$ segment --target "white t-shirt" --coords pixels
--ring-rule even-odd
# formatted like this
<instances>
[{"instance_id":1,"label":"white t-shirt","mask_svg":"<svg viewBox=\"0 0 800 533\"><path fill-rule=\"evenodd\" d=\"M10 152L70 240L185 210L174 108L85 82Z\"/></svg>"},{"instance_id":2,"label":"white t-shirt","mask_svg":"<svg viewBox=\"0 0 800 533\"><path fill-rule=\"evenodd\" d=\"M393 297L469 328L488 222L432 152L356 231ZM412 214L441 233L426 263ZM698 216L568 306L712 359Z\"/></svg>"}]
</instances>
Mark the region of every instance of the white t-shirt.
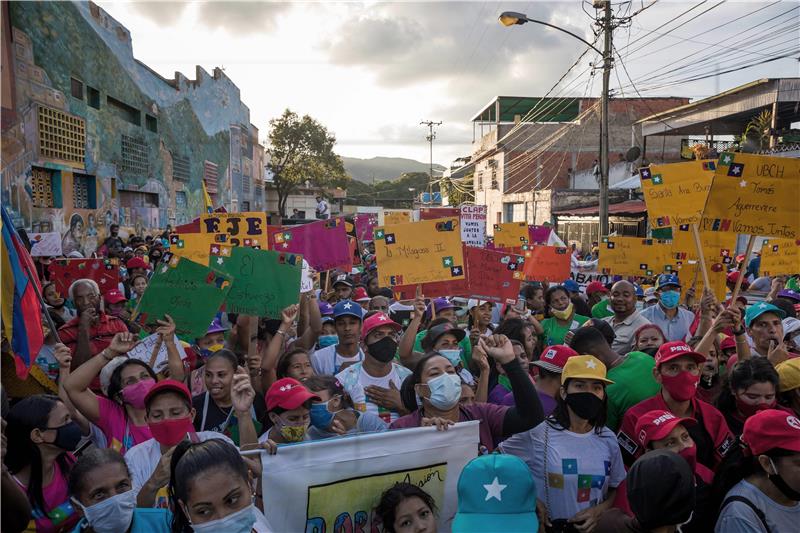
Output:
<instances>
[{"instance_id":1,"label":"white t-shirt","mask_svg":"<svg viewBox=\"0 0 800 533\"><path fill-rule=\"evenodd\" d=\"M320 200L320 201L317 205L316 210L319 214L321 216L327 215L328 213L328 205L326 201L324 200Z\"/></svg>"},{"instance_id":2,"label":"white t-shirt","mask_svg":"<svg viewBox=\"0 0 800 533\"><path fill-rule=\"evenodd\" d=\"M335 376L350 396L356 409L362 412L371 413L377 416L388 424L399 418L399 413L380 407L369 398L365 392L365 387L374 386L389 389L392 382L399 391L404 379L412 373L409 369L392 362L392 369L386 376L374 377L366 373L361 363L355 363Z\"/></svg>"},{"instance_id":3,"label":"white t-shirt","mask_svg":"<svg viewBox=\"0 0 800 533\"><path fill-rule=\"evenodd\" d=\"M579 512L603 502L609 488L616 488L626 476L619 446L613 432L604 426L599 434L593 430L584 434L549 427L546 421L528 431L514 435L499 445L502 452L515 455L523 459L532 471L537 487L537 498L547 505L550 519L569 519ZM547 445L545 451L545 432L547 432ZM545 488L545 476L548 484Z\"/></svg>"},{"instance_id":4,"label":"white t-shirt","mask_svg":"<svg viewBox=\"0 0 800 533\"><path fill-rule=\"evenodd\" d=\"M347 363L356 363L364 360L364 354L360 347L356 356L352 357L345 357L340 355L336 350L337 345L333 345L318 350L311 355L311 365L317 375L334 375L340 372L342 364Z\"/></svg>"}]
</instances>

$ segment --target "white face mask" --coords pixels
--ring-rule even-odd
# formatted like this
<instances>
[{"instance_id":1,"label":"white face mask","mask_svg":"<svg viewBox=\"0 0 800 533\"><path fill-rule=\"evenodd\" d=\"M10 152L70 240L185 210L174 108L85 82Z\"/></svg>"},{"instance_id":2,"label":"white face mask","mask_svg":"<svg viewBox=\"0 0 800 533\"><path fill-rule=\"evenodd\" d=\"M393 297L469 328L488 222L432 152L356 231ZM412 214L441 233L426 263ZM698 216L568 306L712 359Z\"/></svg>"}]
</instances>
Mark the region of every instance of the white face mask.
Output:
<instances>
[{"instance_id":1,"label":"white face mask","mask_svg":"<svg viewBox=\"0 0 800 533\"><path fill-rule=\"evenodd\" d=\"M131 524L136 505L137 493L133 490L129 490L87 507L82 505L77 499L73 498L73 502L77 504L83 511L84 515L91 526L96 533L111 533L127 531Z\"/></svg>"},{"instance_id":2,"label":"white face mask","mask_svg":"<svg viewBox=\"0 0 800 533\"><path fill-rule=\"evenodd\" d=\"M200 524L191 524L193 531L197 533L250 533L256 521L256 510L252 502L250 505L240 510L221 518Z\"/></svg>"}]
</instances>

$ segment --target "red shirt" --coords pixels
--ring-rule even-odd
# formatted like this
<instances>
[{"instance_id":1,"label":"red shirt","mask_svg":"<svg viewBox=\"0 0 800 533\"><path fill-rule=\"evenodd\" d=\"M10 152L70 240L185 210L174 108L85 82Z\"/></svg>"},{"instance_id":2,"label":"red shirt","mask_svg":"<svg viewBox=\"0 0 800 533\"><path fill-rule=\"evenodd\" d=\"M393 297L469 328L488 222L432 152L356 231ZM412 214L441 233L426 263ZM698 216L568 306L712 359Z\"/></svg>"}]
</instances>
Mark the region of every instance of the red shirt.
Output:
<instances>
[{"instance_id":1,"label":"red shirt","mask_svg":"<svg viewBox=\"0 0 800 533\"><path fill-rule=\"evenodd\" d=\"M91 356L95 356L110 345L112 339L116 333L125 332L129 331L124 322L118 318L101 312L97 324L90 327L89 336L90 352ZM69 347L74 357L77 347L79 332L79 324L80 316L76 316L59 329L58 334L62 343ZM92 381L91 389L100 390L99 376Z\"/></svg>"}]
</instances>

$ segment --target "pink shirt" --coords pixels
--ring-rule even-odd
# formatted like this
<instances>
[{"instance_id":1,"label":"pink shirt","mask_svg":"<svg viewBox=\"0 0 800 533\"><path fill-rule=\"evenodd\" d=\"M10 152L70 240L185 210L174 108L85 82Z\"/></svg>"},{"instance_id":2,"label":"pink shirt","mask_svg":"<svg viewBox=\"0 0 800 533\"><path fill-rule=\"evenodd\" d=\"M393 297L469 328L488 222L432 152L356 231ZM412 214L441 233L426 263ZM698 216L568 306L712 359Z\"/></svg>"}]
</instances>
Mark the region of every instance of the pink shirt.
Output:
<instances>
[{"instance_id":1,"label":"pink shirt","mask_svg":"<svg viewBox=\"0 0 800 533\"><path fill-rule=\"evenodd\" d=\"M106 398L98 396L99 410L99 420L97 424L106 437L108 447L116 450L124 455L126 451L135 445L146 441L152 438L151 431L147 425L139 426L134 425L128 421L124 408L118 404Z\"/></svg>"},{"instance_id":2,"label":"pink shirt","mask_svg":"<svg viewBox=\"0 0 800 533\"><path fill-rule=\"evenodd\" d=\"M69 531L73 528L80 518L70 502L68 488L67 474L62 472L57 462L54 465L54 472L52 481L42 489L45 506L44 510L37 507L33 508L31 521L26 530L41 533L56 533ZM27 487L14 477L15 481L26 492ZM75 458L68 454L69 462L74 463Z\"/></svg>"}]
</instances>

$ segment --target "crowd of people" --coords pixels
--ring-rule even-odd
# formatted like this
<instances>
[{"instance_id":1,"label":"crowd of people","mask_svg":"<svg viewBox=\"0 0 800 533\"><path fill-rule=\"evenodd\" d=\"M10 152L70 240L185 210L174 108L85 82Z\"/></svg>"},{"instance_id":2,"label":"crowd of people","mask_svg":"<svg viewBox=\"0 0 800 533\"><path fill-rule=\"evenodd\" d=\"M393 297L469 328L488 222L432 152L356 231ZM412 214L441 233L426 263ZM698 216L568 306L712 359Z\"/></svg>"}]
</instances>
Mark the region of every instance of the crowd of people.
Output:
<instances>
[{"instance_id":1,"label":"crowd of people","mask_svg":"<svg viewBox=\"0 0 800 533\"><path fill-rule=\"evenodd\" d=\"M434 532L442 522L455 531L640 532L794 532L800 523L800 298L797 276L771 278L767 294L754 302L746 283L759 279L756 265L737 298L719 302L708 289L699 294L674 272L651 279L618 279L607 285L595 281L583 288L570 279L560 284L523 283L517 304L441 296L398 301L390 288L379 286L373 254L364 253L363 272L334 273L316 289L303 293L277 317L248 317L219 311L201 338L177 339L174 319L166 314L147 332L132 317L155 266L170 247L166 236L122 239L116 226L98 253L120 260L121 284L103 293L92 279L78 279L61 295L46 266L52 258L37 258L43 299L55 331L46 331L45 344L33 362L56 386L57 394L11 395L3 386L2 532L272 532L261 502L280 487L262 487L262 463L244 450L280 455L282 445L430 426L442 431L459 422L479 421L479 446L459 483L457 515L443 518L433 497L412 483L389 486L372 510L386 532ZM127 355L144 338L155 334L168 355L160 366ZM499 470L519 481L504 499L496 476ZM740 272L732 271L728 279L732 290ZM11 349L3 339L3 358Z\"/></svg>"}]
</instances>

